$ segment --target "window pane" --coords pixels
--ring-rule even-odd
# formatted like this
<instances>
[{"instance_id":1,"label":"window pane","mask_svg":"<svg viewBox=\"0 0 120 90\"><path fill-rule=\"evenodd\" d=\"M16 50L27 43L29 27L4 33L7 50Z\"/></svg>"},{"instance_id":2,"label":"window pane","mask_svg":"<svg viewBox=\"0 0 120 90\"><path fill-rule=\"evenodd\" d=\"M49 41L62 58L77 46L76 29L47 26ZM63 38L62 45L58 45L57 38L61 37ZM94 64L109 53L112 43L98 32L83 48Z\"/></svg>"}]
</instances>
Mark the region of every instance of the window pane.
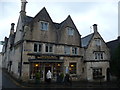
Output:
<instances>
[{"instance_id":1,"label":"window pane","mask_svg":"<svg viewBox=\"0 0 120 90\"><path fill-rule=\"evenodd\" d=\"M41 52L41 44L39 44L39 52Z\"/></svg>"},{"instance_id":2,"label":"window pane","mask_svg":"<svg viewBox=\"0 0 120 90\"><path fill-rule=\"evenodd\" d=\"M41 22L41 30L48 30L48 23L46 22Z\"/></svg>"},{"instance_id":3,"label":"window pane","mask_svg":"<svg viewBox=\"0 0 120 90\"><path fill-rule=\"evenodd\" d=\"M43 22L41 22L41 28L43 31Z\"/></svg>"},{"instance_id":4,"label":"window pane","mask_svg":"<svg viewBox=\"0 0 120 90\"><path fill-rule=\"evenodd\" d=\"M95 59L100 60L104 59L103 58L103 52L95 52Z\"/></svg>"},{"instance_id":5,"label":"window pane","mask_svg":"<svg viewBox=\"0 0 120 90\"><path fill-rule=\"evenodd\" d=\"M69 27L68 26L67 31L68 35L73 35L74 33L74 29Z\"/></svg>"},{"instance_id":6,"label":"window pane","mask_svg":"<svg viewBox=\"0 0 120 90\"><path fill-rule=\"evenodd\" d=\"M49 47L49 52L52 52L52 46Z\"/></svg>"},{"instance_id":7,"label":"window pane","mask_svg":"<svg viewBox=\"0 0 120 90\"><path fill-rule=\"evenodd\" d=\"M48 46L46 44L46 52L48 52Z\"/></svg>"},{"instance_id":8,"label":"window pane","mask_svg":"<svg viewBox=\"0 0 120 90\"><path fill-rule=\"evenodd\" d=\"M77 48L72 48L72 54L78 54Z\"/></svg>"},{"instance_id":9,"label":"window pane","mask_svg":"<svg viewBox=\"0 0 120 90\"><path fill-rule=\"evenodd\" d=\"M34 51L37 52L37 44L34 44Z\"/></svg>"},{"instance_id":10,"label":"window pane","mask_svg":"<svg viewBox=\"0 0 120 90\"><path fill-rule=\"evenodd\" d=\"M77 48L75 48L75 54L77 54Z\"/></svg>"},{"instance_id":11,"label":"window pane","mask_svg":"<svg viewBox=\"0 0 120 90\"><path fill-rule=\"evenodd\" d=\"M69 70L70 74L76 74L76 63L70 63L69 66Z\"/></svg>"},{"instance_id":12,"label":"window pane","mask_svg":"<svg viewBox=\"0 0 120 90\"><path fill-rule=\"evenodd\" d=\"M100 75L101 77L102 75L102 68L94 68L93 71L93 79L98 79Z\"/></svg>"},{"instance_id":13,"label":"window pane","mask_svg":"<svg viewBox=\"0 0 120 90\"><path fill-rule=\"evenodd\" d=\"M101 59L103 59L103 53L101 53Z\"/></svg>"},{"instance_id":14,"label":"window pane","mask_svg":"<svg viewBox=\"0 0 120 90\"><path fill-rule=\"evenodd\" d=\"M101 44L101 40L99 39L97 39L95 40L96 46L100 46Z\"/></svg>"},{"instance_id":15,"label":"window pane","mask_svg":"<svg viewBox=\"0 0 120 90\"><path fill-rule=\"evenodd\" d=\"M95 59L97 59L97 53L95 53Z\"/></svg>"},{"instance_id":16,"label":"window pane","mask_svg":"<svg viewBox=\"0 0 120 90\"><path fill-rule=\"evenodd\" d=\"M48 30L48 23L44 23L44 29L47 30Z\"/></svg>"},{"instance_id":17,"label":"window pane","mask_svg":"<svg viewBox=\"0 0 120 90\"><path fill-rule=\"evenodd\" d=\"M46 52L53 52L53 45L49 44L46 44Z\"/></svg>"},{"instance_id":18,"label":"window pane","mask_svg":"<svg viewBox=\"0 0 120 90\"><path fill-rule=\"evenodd\" d=\"M66 54L70 54L70 47L66 46L64 48L64 53Z\"/></svg>"}]
</instances>

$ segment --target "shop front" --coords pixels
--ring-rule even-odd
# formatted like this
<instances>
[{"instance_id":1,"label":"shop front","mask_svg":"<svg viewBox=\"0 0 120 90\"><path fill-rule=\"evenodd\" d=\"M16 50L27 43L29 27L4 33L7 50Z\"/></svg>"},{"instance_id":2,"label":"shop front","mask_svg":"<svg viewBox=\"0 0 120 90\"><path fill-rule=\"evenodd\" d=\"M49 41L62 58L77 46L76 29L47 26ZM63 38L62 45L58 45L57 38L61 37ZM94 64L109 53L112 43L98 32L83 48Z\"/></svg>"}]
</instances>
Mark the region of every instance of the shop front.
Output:
<instances>
[{"instance_id":1,"label":"shop front","mask_svg":"<svg viewBox=\"0 0 120 90\"><path fill-rule=\"evenodd\" d=\"M51 71L52 75L52 81L55 81L57 76L57 73L59 73L63 72L63 68L64 70L63 65L64 67L63 63L64 61L58 58L60 57L56 56L58 57L54 56L37 56L36 58L36 55L34 59L29 59L30 65L30 72L29 76L30 74L30 79L35 79L35 77L36 73L40 73L40 80L42 81L46 81L46 75L49 69Z\"/></svg>"}]
</instances>

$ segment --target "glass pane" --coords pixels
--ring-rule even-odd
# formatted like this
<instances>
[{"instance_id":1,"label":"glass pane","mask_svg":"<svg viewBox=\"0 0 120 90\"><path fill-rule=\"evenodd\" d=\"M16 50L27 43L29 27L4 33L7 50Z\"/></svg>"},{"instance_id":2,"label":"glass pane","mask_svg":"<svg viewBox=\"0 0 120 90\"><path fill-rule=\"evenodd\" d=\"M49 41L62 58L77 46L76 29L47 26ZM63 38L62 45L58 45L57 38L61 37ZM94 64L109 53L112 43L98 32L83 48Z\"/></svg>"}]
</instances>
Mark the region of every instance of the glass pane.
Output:
<instances>
[{"instance_id":1,"label":"glass pane","mask_svg":"<svg viewBox=\"0 0 120 90\"><path fill-rule=\"evenodd\" d=\"M37 44L34 44L34 51L37 52Z\"/></svg>"},{"instance_id":2,"label":"glass pane","mask_svg":"<svg viewBox=\"0 0 120 90\"><path fill-rule=\"evenodd\" d=\"M74 33L74 29L73 29L69 27L68 26L67 33L68 31L68 35L73 35Z\"/></svg>"},{"instance_id":3,"label":"glass pane","mask_svg":"<svg viewBox=\"0 0 120 90\"><path fill-rule=\"evenodd\" d=\"M39 52L41 52L41 44L39 44Z\"/></svg>"},{"instance_id":4,"label":"glass pane","mask_svg":"<svg viewBox=\"0 0 120 90\"><path fill-rule=\"evenodd\" d=\"M41 30L48 30L48 23L46 22L41 22Z\"/></svg>"},{"instance_id":5,"label":"glass pane","mask_svg":"<svg viewBox=\"0 0 120 90\"><path fill-rule=\"evenodd\" d=\"M70 47L67 47L67 45L64 49L64 53L66 54L70 54Z\"/></svg>"},{"instance_id":6,"label":"glass pane","mask_svg":"<svg viewBox=\"0 0 120 90\"><path fill-rule=\"evenodd\" d=\"M76 74L76 63L70 63L69 66L69 70L70 74Z\"/></svg>"},{"instance_id":7,"label":"glass pane","mask_svg":"<svg viewBox=\"0 0 120 90\"><path fill-rule=\"evenodd\" d=\"M52 46L49 47L49 52L52 52Z\"/></svg>"},{"instance_id":8,"label":"glass pane","mask_svg":"<svg viewBox=\"0 0 120 90\"><path fill-rule=\"evenodd\" d=\"M48 46L46 46L46 52L48 52Z\"/></svg>"}]
</instances>

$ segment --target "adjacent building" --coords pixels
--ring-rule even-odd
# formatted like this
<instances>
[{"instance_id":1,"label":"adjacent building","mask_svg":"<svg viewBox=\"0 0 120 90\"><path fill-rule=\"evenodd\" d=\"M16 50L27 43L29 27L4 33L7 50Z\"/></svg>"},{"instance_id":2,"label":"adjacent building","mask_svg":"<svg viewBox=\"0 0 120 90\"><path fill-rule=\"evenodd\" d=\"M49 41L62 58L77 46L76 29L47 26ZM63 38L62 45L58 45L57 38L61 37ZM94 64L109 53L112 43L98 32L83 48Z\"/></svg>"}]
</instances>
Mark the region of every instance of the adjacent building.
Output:
<instances>
[{"instance_id":1,"label":"adjacent building","mask_svg":"<svg viewBox=\"0 0 120 90\"><path fill-rule=\"evenodd\" d=\"M84 55L83 61L84 59L83 64L83 68L82 66L83 72L83 73L82 77L87 79L89 81L97 80L101 79L102 81L102 79L106 81L110 79L110 72L109 68L110 70L109 64L110 56L109 49L106 44L105 42L99 33L97 29L97 25L95 24L93 25L94 33L91 34L86 36L81 39L82 45L83 49L84 47L83 55L84 53L83 57Z\"/></svg>"},{"instance_id":2,"label":"adjacent building","mask_svg":"<svg viewBox=\"0 0 120 90\"><path fill-rule=\"evenodd\" d=\"M0 52L0 69L2 66L2 52Z\"/></svg>"},{"instance_id":3,"label":"adjacent building","mask_svg":"<svg viewBox=\"0 0 120 90\"><path fill-rule=\"evenodd\" d=\"M26 13L25 9L27 1L26 0L22 0L21 5L21 9L15 33L14 27L14 23L11 24L11 26L9 38L5 37L5 43L3 47L3 68L5 68L15 77L22 80L22 81L26 82L29 80L34 80L35 74L35 73L40 72L40 77L41 81L46 81L46 74L49 69L52 72L53 76L52 80L55 81L56 79L57 73L64 73L62 74L68 73L70 74L73 80L79 80L98 81L94 78L98 76L103 76L103 81L107 81L107 71L109 68L109 63L110 57L109 50L105 43L103 39L100 35L97 30L97 26L98 25L94 24L94 33L87 36L81 39L81 36L72 19L70 15L62 22L60 23L53 22L47 11L45 7L34 17L27 16Z\"/></svg>"},{"instance_id":4,"label":"adjacent building","mask_svg":"<svg viewBox=\"0 0 120 90\"><path fill-rule=\"evenodd\" d=\"M110 50L111 56L111 58L113 54L114 56L115 50L116 49L117 49L120 43L120 34L117 39L107 42L107 46L108 46Z\"/></svg>"}]
</instances>

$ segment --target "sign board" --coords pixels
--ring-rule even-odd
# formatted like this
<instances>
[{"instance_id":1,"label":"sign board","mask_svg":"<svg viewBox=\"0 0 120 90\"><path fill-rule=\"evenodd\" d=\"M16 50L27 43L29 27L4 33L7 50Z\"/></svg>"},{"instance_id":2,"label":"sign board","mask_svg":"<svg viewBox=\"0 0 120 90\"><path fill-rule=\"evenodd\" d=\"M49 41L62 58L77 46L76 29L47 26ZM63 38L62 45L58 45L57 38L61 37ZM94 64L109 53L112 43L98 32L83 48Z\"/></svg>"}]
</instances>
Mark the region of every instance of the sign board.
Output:
<instances>
[{"instance_id":1,"label":"sign board","mask_svg":"<svg viewBox=\"0 0 120 90\"><path fill-rule=\"evenodd\" d=\"M6 43L4 41L0 41L0 45L4 45Z\"/></svg>"}]
</instances>

